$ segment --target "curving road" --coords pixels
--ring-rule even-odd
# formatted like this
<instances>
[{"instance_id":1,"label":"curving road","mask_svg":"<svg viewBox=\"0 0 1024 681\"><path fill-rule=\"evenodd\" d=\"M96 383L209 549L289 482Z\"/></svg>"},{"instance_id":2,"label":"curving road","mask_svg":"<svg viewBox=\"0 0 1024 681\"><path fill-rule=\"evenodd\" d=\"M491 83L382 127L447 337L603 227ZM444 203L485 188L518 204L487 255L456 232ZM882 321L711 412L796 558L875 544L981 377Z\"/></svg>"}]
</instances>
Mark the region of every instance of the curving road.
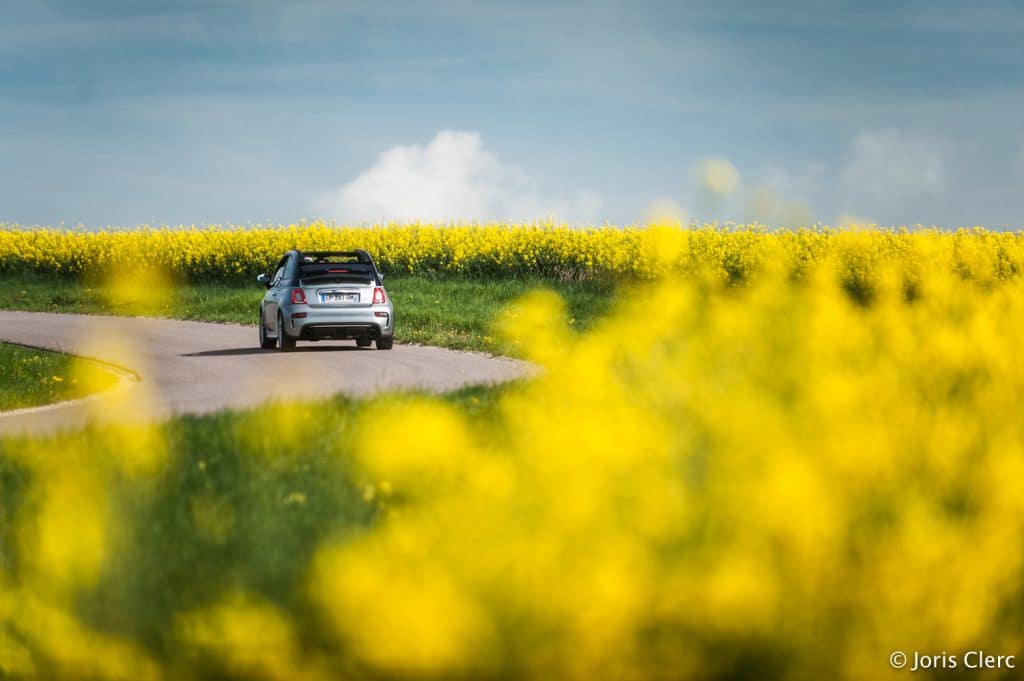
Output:
<instances>
[{"instance_id":1,"label":"curving road","mask_svg":"<svg viewBox=\"0 0 1024 681\"><path fill-rule=\"evenodd\" d=\"M36 408L0 413L0 434L39 434L80 427L90 422L130 422L165 418L174 414L208 412L225 408L242 408L277 399L309 399L339 394L362 396L385 390L418 389L439 393L472 384L503 382L528 375L532 367L517 360L423 346L397 345L390 352L356 348L353 342L300 343L295 352L283 353L258 349L256 327L158 319L0 311L0 340L66 352L110 364L123 378L118 388L93 397Z\"/></svg>"}]
</instances>

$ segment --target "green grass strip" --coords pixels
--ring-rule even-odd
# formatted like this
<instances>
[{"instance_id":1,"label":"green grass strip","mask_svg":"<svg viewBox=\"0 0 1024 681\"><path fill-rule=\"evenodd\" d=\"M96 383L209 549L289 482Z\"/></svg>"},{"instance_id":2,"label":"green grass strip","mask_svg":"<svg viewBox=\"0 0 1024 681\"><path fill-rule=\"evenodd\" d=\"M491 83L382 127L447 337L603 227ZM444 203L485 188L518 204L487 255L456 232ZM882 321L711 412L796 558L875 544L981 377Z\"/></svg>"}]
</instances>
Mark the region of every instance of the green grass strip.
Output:
<instances>
[{"instance_id":1,"label":"green grass strip","mask_svg":"<svg viewBox=\"0 0 1024 681\"><path fill-rule=\"evenodd\" d=\"M47 404L81 397L93 392L111 387L118 379L113 373L94 367L76 366L76 358L66 354L29 348L0 341L0 411L4 411ZM82 375L83 370L89 371L88 381Z\"/></svg>"},{"instance_id":2,"label":"green grass strip","mask_svg":"<svg viewBox=\"0 0 1024 681\"><path fill-rule=\"evenodd\" d=\"M495 316L507 305L526 293L539 288L554 289L565 299L570 329L583 330L610 309L615 293L614 283L598 281L564 281L540 276L518 277L472 278L449 275L391 275L385 282L396 308L396 337L398 341L452 348L503 353L508 352L492 334L491 327ZM114 303L101 287L74 280L36 276L0 276L0 309L92 314L137 315L140 309L129 302ZM156 316L200 321L257 324L259 303L265 290L254 282L251 286L233 286L205 283L179 285L155 309ZM537 339L547 343L558 339Z\"/></svg>"}]
</instances>

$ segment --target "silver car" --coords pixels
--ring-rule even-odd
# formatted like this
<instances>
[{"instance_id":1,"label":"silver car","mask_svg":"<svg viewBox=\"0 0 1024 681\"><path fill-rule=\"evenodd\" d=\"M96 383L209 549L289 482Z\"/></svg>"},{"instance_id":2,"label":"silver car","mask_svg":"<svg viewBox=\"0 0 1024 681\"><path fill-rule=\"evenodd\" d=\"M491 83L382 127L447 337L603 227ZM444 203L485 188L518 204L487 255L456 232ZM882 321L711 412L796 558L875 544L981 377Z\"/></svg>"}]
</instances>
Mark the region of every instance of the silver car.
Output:
<instances>
[{"instance_id":1,"label":"silver car","mask_svg":"<svg viewBox=\"0 0 1024 681\"><path fill-rule=\"evenodd\" d=\"M292 350L299 339L312 341L354 339L359 347L368 347L374 342L378 350L392 349L394 337L394 308L383 286L383 278L369 254L365 250L307 252L291 250L282 257L273 275L261 274L256 280L268 289L260 305L259 342L262 349Z\"/></svg>"}]
</instances>

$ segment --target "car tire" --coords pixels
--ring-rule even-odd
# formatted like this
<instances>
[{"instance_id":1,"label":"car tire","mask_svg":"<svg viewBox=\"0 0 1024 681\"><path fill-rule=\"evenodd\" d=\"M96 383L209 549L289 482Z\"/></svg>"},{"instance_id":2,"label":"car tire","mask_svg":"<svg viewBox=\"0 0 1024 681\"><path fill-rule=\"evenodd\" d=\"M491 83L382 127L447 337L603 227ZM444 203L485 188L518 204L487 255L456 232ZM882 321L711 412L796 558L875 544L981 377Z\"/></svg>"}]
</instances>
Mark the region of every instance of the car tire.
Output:
<instances>
[{"instance_id":1,"label":"car tire","mask_svg":"<svg viewBox=\"0 0 1024 681\"><path fill-rule=\"evenodd\" d=\"M265 323L263 317L262 310L260 311L259 326L259 342L261 349L273 349L277 343L277 338L271 338L267 336Z\"/></svg>"},{"instance_id":2,"label":"car tire","mask_svg":"<svg viewBox=\"0 0 1024 681\"><path fill-rule=\"evenodd\" d=\"M367 336L365 337L360 337L356 338L356 345L361 348L371 347L373 341Z\"/></svg>"},{"instance_id":3,"label":"car tire","mask_svg":"<svg viewBox=\"0 0 1024 681\"><path fill-rule=\"evenodd\" d=\"M376 346L377 350L388 350L392 349L394 340L392 336L379 336L376 341Z\"/></svg>"},{"instance_id":4,"label":"car tire","mask_svg":"<svg viewBox=\"0 0 1024 681\"><path fill-rule=\"evenodd\" d=\"M296 345L296 339L289 336L285 330L284 319L280 312L278 315L278 322L277 347L278 351L285 352L295 349Z\"/></svg>"}]
</instances>

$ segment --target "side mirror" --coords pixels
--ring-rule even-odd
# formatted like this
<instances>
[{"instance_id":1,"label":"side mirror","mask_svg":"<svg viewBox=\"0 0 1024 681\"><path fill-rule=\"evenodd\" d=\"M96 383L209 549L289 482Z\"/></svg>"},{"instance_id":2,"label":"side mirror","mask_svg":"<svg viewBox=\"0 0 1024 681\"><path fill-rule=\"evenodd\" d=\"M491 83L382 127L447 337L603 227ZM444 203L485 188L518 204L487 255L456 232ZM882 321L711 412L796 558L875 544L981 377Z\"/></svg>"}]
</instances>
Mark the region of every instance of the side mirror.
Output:
<instances>
[{"instance_id":1,"label":"side mirror","mask_svg":"<svg viewBox=\"0 0 1024 681\"><path fill-rule=\"evenodd\" d=\"M258 283L268 288L270 287L271 279L269 275L265 273L258 275L256 279Z\"/></svg>"},{"instance_id":2,"label":"side mirror","mask_svg":"<svg viewBox=\"0 0 1024 681\"><path fill-rule=\"evenodd\" d=\"M378 277L381 284L383 284L385 277L386 276L382 273L379 273L378 271Z\"/></svg>"}]
</instances>

